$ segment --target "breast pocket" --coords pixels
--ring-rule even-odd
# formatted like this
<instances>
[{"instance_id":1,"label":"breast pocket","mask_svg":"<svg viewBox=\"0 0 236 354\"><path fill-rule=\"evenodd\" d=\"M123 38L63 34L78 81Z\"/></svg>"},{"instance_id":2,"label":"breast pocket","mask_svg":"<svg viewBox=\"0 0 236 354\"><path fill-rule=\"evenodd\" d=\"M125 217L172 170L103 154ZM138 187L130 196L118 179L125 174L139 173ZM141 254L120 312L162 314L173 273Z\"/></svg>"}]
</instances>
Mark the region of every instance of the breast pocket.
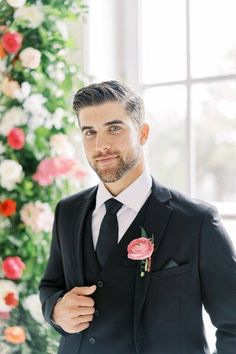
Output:
<instances>
[{"instance_id":1,"label":"breast pocket","mask_svg":"<svg viewBox=\"0 0 236 354\"><path fill-rule=\"evenodd\" d=\"M189 263L185 263L185 264L177 266L171 268L158 270L151 273L151 280L158 280L160 279L172 277L179 276L189 271L190 269L190 265Z\"/></svg>"}]
</instances>

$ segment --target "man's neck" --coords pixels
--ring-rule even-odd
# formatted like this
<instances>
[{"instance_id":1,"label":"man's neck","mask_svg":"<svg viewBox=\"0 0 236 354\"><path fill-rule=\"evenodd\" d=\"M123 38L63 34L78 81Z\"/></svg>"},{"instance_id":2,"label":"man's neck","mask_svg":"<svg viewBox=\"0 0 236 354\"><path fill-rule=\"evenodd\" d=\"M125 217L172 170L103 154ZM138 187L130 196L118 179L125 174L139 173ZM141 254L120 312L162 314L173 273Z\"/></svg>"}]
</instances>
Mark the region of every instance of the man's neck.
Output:
<instances>
[{"instance_id":1,"label":"man's neck","mask_svg":"<svg viewBox=\"0 0 236 354\"><path fill-rule=\"evenodd\" d=\"M138 177L142 175L145 170L145 167L142 163L140 166L136 166L136 168L130 171L129 172L128 174L124 175L121 179L116 182L110 183L104 183L104 184L109 191L113 196L117 196L119 194L133 183Z\"/></svg>"}]
</instances>

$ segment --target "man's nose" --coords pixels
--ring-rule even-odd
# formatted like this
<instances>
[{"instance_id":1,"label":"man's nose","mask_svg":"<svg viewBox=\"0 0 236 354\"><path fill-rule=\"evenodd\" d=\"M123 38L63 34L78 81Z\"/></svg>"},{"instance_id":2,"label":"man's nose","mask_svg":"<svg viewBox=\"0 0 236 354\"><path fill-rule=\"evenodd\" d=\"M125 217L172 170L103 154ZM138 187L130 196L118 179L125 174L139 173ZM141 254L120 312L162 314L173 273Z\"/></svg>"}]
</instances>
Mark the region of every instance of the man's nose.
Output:
<instances>
[{"instance_id":1,"label":"man's nose","mask_svg":"<svg viewBox=\"0 0 236 354\"><path fill-rule=\"evenodd\" d=\"M98 135L100 134L97 134L96 143L96 151L102 151L100 152L108 150L111 148L111 143L107 136L103 135L105 134Z\"/></svg>"}]
</instances>

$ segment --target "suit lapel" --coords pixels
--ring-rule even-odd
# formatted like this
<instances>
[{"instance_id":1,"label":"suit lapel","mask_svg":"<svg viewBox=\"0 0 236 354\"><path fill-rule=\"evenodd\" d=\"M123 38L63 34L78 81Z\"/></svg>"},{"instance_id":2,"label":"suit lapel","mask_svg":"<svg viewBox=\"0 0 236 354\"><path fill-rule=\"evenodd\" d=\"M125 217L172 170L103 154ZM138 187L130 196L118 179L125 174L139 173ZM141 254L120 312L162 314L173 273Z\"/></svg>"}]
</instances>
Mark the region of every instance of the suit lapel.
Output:
<instances>
[{"instance_id":1,"label":"suit lapel","mask_svg":"<svg viewBox=\"0 0 236 354\"><path fill-rule=\"evenodd\" d=\"M156 250L153 254L152 258L158 257L159 244L163 235L169 220L170 216L172 212L172 208L164 203L171 199L170 191L166 188L161 186L157 182L153 181L152 193L146 216L144 223L144 229L147 231L148 235L154 234L154 240ZM136 283L135 287L134 306L134 332L136 336L136 333L139 319L141 314L148 288L150 279L151 273L146 272L144 277L140 277L140 269L141 268L137 267Z\"/></svg>"},{"instance_id":2,"label":"suit lapel","mask_svg":"<svg viewBox=\"0 0 236 354\"><path fill-rule=\"evenodd\" d=\"M97 189L96 185L89 193L86 197L80 201L76 203L74 210L72 224L72 236L71 241L72 239L71 250L72 254L71 258L73 263L73 268L75 271L77 281L80 286L84 284L84 270L83 253L82 240L85 233L85 222L88 214L91 208L92 204L95 200Z\"/></svg>"}]
</instances>

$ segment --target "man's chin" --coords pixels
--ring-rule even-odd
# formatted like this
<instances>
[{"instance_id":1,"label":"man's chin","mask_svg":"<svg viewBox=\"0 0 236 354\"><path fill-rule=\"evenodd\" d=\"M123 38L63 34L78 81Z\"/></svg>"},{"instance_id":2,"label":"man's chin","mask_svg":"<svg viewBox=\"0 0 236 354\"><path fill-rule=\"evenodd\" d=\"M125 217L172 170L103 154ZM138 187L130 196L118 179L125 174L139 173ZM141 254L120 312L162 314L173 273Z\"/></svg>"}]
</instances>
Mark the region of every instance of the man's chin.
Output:
<instances>
[{"instance_id":1,"label":"man's chin","mask_svg":"<svg viewBox=\"0 0 236 354\"><path fill-rule=\"evenodd\" d=\"M119 175L113 170L111 169L107 169L102 171L100 170L95 170L95 171L102 182L107 183L113 183L117 181L123 177Z\"/></svg>"}]
</instances>

